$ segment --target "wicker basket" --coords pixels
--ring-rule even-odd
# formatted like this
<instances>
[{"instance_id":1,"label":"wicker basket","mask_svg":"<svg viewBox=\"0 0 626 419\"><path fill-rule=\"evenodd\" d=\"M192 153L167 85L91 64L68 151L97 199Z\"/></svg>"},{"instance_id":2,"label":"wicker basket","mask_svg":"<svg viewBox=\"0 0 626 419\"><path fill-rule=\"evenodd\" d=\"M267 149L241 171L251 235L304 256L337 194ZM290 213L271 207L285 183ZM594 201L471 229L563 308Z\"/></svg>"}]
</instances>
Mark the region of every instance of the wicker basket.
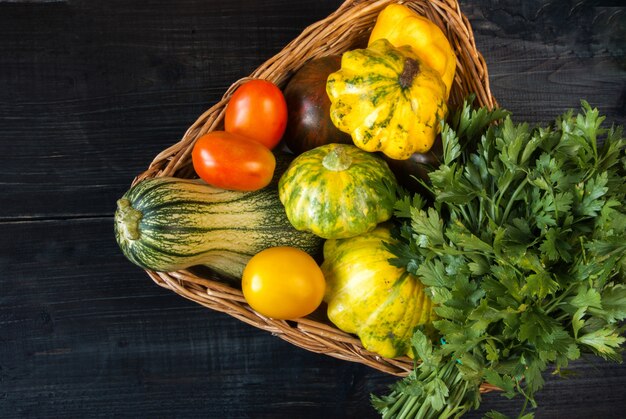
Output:
<instances>
[{"instance_id":1,"label":"wicker basket","mask_svg":"<svg viewBox=\"0 0 626 419\"><path fill-rule=\"evenodd\" d=\"M233 91L243 82L251 78L267 79L283 87L294 72L310 59L343 52L351 48L365 46L378 14L386 5L395 2L391 0L361 1L347 0L334 12L326 18L311 25L281 51L257 68L250 76L237 81L227 90L222 99L198 118L183 136L182 140L162 152L156 157L147 170L136 178L135 182L148 177L167 176L188 177L193 176L190 154L196 139L207 132L223 128L224 109ZM146 271L157 284L210 309L223 312L305 349L345 360L362 363L386 373L403 377L414 368L414 361L406 357L395 359L386 359L364 349L358 338L340 331L318 312L310 316L292 321L281 321L268 318L252 310L246 303L240 290L232 287L217 279L185 270L169 273ZM456 108L469 93L476 93L477 104L493 107L498 105L490 92L487 70L483 57L476 49L472 30L468 20L462 13L456 0L410 0L404 2L407 6L436 23L446 34L457 54L457 70L450 97L450 108ZM483 391L489 391L491 387L483 386Z\"/></svg>"}]
</instances>

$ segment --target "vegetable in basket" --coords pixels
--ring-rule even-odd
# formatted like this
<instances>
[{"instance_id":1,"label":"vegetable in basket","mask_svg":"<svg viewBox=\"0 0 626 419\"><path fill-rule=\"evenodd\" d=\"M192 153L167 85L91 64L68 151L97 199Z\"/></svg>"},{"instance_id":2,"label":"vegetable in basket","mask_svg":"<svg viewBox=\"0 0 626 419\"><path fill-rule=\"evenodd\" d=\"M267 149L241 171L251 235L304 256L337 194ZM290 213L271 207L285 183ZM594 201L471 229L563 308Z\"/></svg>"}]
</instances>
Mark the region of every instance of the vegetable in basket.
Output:
<instances>
[{"instance_id":1,"label":"vegetable in basket","mask_svg":"<svg viewBox=\"0 0 626 419\"><path fill-rule=\"evenodd\" d=\"M244 297L250 306L259 313L270 318L286 320L300 318L308 315L315 311L322 302L325 289L325 278L316 260L307 253L300 249L288 246L277 246L265 249L252 257L244 269L241 284Z\"/></svg>"},{"instance_id":2,"label":"vegetable in basket","mask_svg":"<svg viewBox=\"0 0 626 419\"><path fill-rule=\"evenodd\" d=\"M339 143L352 144L352 140L349 135L338 130L330 119L330 101L326 92L326 83L328 75L340 69L341 63L341 55L331 55L311 60L302 66L290 79L284 90L284 95L287 103L288 115L287 126L283 139L290 151L297 155L321 145L332 143Z\"/></svg>"},{"instance_id":3,"label":"vegetable in basket","mask_svg":"<svg viewBox=\"0 0 626 419\"><path fill-rule=\"evenodd\" d=\"M252 139L262 144L271 150L279 144L285 130L287 122L287 105L283 94L279 87L270 81L261 79L252 79L244 82L233 92L224 112L224 127L225 131Z\"/></svg>"},{"instance_id":4,"label":"vegetable in basket","mask_svg":"<svg viewBox=\"0 0 626 419\"><path fill-rule=\"evenodd\" d=\"M442 157L442 146L440 137L438 134L431 149L425 153L414 153L408 159L402 160L391 159L383 155L383 157L396 177L400 186L406 189L410 192L423 194L427 196L426 191L421 182L428 181L429 173L435 170L440 164Z\"/></svg>"},{"instance_id":5,"label":"vegetable in basket","mask_svg":"<svg viewBox=\"0 0 626 419\"><path fill-rule=\"evenodd\" d=\"M262 144L244 136L216 130L203 135L195 143L192 152L192 161L194 170L199 177L212 186L224 189L240 191L255 191L267 186L273 178L276 162L274 154Z\"/></svg>"},{"instance_id":6,"label":"vegetable in basket","mask_svg":"<svg viewBox=\"0 0 626 419\"><path fill-rule=\"evenodd\" d=\"M449 119L442 132L444 154L441 166L430 174L430 183L425 184L435 201L428 209L419 194L398 199L395 216L401 223L400 246L393 245L393 263L420 277L432 299L437 317L433 324L440 337L434 340L418 330L411 341L417 358L421 361L410 375L395 385L389 395L372 397L374 405L385 418L455 418L480 405L479 387L484 381L499 387L508 398L520 394L535 408L535 395L544 385L542 374L551 365L557 374L585 352L616 361L621 359L623 324L626 317L626 146L621 127L602 127L603 118L583 100L581 113L566 112L547 126L530 127L524 123L515 123L505 110L472 109L468 102ZM503 417L493 411L487 417Z\"/></svg>"},{"instance_id":7,"label":"vegetable in basket","mask_svg":"<svg viewBox=\"0 0 626 419\"><path fill-rule=\"evenodd\" d=\"M279 197L284 206L289 220L296 229L310 232L325 239L352 237L372 230L380 223L388 220L392 216L395 197L396 179L386 163L379 157L361 150L353 145L332 143L315 148L296 157L281 177L278 184Z\"/></svg>"},{"instance_id":8,"label":"vegetable in basket","mask_svg":"<svg viewBox=\"0 0 626 419\"><path fill-rule=\"evenodd\" d=\"M390 158L402 160L408 158L415 152L425 153L430 149L440 128L440 121L447 115L446 94L446 87L438 73L423 62L409 46L395 47L384 39L379 39L364 49L349 50L343 54L341 69L327 77L327 92L331 102L330 114L333 122L340 130L350 134L355 145L368 152L380 151Z\"/></svg>"},{"instance_id":9,"label":"vegetable in basket","mask_svg":"<svg viewBox=\"0 0 626 419\"><path fill-rule=\"evenodd\" d=\"M456 71L456 55L446 36L436 24L427 18L418 14L402 4L390 4L379 13L376 23L370 35L369 44L381 39L386 39L393 45L397 47L408 45L421 60L440 74L443 82L446 86L446 99L449 95Z\"/></svg>"},{"instance_id":10,"label":"vegetable in basket","mask_svg":"<svg viewBox=\"0 0 626 419\"><path fill-rule=\"evenodd\" d=\"M410 340L417 326L428 324L431 320L431 302L424 292L424 287L418 278L403 268L390 264L389 259L394 255L387 249L386 244L394 242L388 226L381 225L371 232L347 239L327 240L324 245L324 260L322 270L327 282L326 294L324 299L328 305L327 313L330 320L341 330L358 335L365 349L376 353L384 357L392 358L410 354L411 350Z\"/></svg>"},{"instance_id":11,"label":"vegetable in basket","mask_svg":"<svg viewBox=\"0 0 626 419\"><path fill-rule=\"evenodd\" d=\"M131 262L150 270L168 272L187 268L197 265L204 265L225 276L239 280L246 264L252 256L264 249L273 246L290 246L299 248L314 256L321 252L322 240L313 234L295 230L287 218L276 190L276 182L272 182L268 187L252 192L230 191L209 186L201 180L185 179L166 177L144 179L131 187L118 202L114 222L116 240L123 253ZM277 159L277 177L290 161L280 155Z\"/></svg>"}]
</instances>

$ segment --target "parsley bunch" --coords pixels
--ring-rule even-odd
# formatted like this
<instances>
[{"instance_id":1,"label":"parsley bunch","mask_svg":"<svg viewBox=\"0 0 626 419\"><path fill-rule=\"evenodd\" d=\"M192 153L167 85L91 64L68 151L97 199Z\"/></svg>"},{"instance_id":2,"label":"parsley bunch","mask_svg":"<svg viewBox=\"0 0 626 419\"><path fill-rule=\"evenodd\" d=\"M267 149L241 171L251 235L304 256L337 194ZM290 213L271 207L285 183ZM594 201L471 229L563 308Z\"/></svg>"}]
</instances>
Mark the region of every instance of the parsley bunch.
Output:
<instances>
[{"instance_id":1,"label":"parsley bunch","mask_svg":"<svg viewBox=\"0 0 626 419\"><path fill-rule=\"evenodd\" d=\"M508 112L500 109L472 108L470 98L442 127L443 161L439 168L430 173L430 182L422 183L432 196L429 203L419 195L403 194L396 203L397 234L402 243L389 247L396 257L389 262L406 268L421 279L436 306L435 334L417 329L412 341L417 360L415 370L406 378L396 383L389 395L371 397L374 407L386 418L455 418L480 405L480 384L485 382L498 386L509 399L520 394L535 408L534 394L545 384L541 374L552 364L558 372L586 351L617 362L624 339L620 322L626 318L626 159L621 127L602 127L604 118L583 100L581 113L567 112L545 126L530 127L527 123L515 124ZM496 412L489 412L491 418L505 417Z\"/></svg>"}]
</instances>

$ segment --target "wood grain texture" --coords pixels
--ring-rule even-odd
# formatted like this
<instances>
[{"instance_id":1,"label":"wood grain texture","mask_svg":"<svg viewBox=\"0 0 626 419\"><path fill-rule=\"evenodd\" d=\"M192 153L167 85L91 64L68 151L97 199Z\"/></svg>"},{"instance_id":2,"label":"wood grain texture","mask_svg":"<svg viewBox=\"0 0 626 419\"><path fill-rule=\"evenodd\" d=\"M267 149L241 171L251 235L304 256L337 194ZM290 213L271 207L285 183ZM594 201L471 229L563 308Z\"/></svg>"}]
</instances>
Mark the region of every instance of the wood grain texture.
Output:
<instances>
[{"instance_id":1,"label":"wood grain texture","mask_svg":"<svg viewBox=\"0 0 626 419\"><path fill-rule=\"evenodd\" d=\"M222 314L205 309L153 284L142 270L127 262L114 244L112 221L115 201L125 191L135 175L143 171L157 152L178 140L200 113L221 97L227 87L275 53L307 26L336 9L340 1L235 0L123 1L0 1L0 254L0 418L171 417L252 417L256 418L377 417L369 404L369 393L382 394L395 379L364 367L305 351ZM489 66L492 88L501 105L528 122L544 122L586 99L616 124L626 124L625 7L613 1L461 0L461 7L473 24L477 43ZM574 363L567 380L546 374L546 386L539 397L538 418L623 418L626 411L626 368L591 357ZM480 410L466 416L477 419L492 408L515 416L522 402L488 393Z\"/></svg>"}]
</instances>

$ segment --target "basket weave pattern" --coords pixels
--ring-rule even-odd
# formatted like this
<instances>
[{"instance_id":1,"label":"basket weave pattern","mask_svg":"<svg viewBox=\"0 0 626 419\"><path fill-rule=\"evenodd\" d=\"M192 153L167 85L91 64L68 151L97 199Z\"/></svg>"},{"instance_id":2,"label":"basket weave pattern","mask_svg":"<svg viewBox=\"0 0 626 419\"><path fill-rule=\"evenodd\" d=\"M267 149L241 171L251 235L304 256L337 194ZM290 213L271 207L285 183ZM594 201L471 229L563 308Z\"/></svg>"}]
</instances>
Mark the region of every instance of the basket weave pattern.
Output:
<instances>
[{"instance_id":1,"label":"basket weave pattern","mask_svg":"<svg viewBox=\"0 0 626 419\"><path fill-rule=\"evenodd\" d=\"M248 79L257 78L269 80L283 88L292 75L308 60L334 54L340 54L346 50L365 46L378 14L386 5L399 1L387 0L364 1L347 0L335 11L324 19L312 24L280 51L256 69L252 74L233 83L219 102L203 113L188 129L180 141L158 154L146 171L136 177L134 182L150 177L165 176L194 177L190 156L195 140L207 132L223 128L224 111L229 99L238 86ZM147 271L148 275L159 285L210 309L226 313L246 323L269 332L295 345L311 351L354 362L359 362L386 373L403 377L414 368L414 361L409 358L386 359L364 349L358 338L340 331L327 321L316 319L312 316L287 322L268 318L254 311L246 304L241 291L218 280L199 276L187 270L166 273ZM497 102L491 95L486 64L481 54L477 51L470 23L461 11L457 0L409 0L402 3L418 13L430 19L441 28L448 38L457 55L457 70L449 101L450 109L458 107L469 93L475 93L478 106L497 107ZM489 386L483 386L482 391L492 390Z\"/></svg>"}]
</instances>

